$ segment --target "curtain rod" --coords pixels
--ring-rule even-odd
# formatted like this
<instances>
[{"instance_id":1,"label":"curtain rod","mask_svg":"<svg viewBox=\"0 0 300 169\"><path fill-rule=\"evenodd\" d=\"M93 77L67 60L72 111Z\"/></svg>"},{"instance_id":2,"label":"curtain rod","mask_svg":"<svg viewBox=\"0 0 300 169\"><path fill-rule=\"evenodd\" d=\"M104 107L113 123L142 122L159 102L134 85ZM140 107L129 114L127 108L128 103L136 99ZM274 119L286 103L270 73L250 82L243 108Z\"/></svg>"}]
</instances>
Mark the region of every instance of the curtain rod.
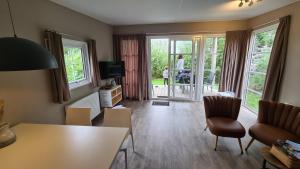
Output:
<instances>
[{"instance_id":1,"label":"curtain rod","mask_svg":"<svg viewBox=\"0 0 300 169\"><path fill-rule=\"evenodd\" d=\"M155 36L170 35L188 35L203 34L225 34L225 31L218 31L214 32L204 31L197 31L195 32L173 32L157 33L147 33L145 34L151 36Z\"/></svg>"},{"instance_id":2,"label":"curtain rod","mask_svg":"<svg viewBox=\"0 0 300 169\"><path fill-rule=\"evenodd\" d=\"M194 32L174 32L158 33L146 33L146 35L156 36L167 35L184 35L201 34L223 34L227 31L218 31L214 32L204 31L198 31ZM278 18L271 20L265 23L254 26L252 29L256 29L266 26L277 23L279 22L279 18Z\"/></svg>"},{"instance_id":3,"label":"curtain rod","mask_svg":"<svg viewBox=\"0 0 300 169\"><path fill-rule=\"evenodd\" d=\"M270 26L268 25L274 24L279 22L279 18L275 19L274 19L262 24L257 25L252 28L254 29L258 29L265 26Z\"/></svg>"},{"instance_id":4,"label":"curtain rod","mask_svg":"<svg viewBox=\"0 0 300 169\"><path fill-rule=\"evenodd\" d=\"M65 36L76 39L81 40L85 40L86 38L81 37L70 34L65 33L56 31L56 30L51 29L47 29L46 31L50 31L55 32L63 36Z\"/></svg>"}]
</instances>

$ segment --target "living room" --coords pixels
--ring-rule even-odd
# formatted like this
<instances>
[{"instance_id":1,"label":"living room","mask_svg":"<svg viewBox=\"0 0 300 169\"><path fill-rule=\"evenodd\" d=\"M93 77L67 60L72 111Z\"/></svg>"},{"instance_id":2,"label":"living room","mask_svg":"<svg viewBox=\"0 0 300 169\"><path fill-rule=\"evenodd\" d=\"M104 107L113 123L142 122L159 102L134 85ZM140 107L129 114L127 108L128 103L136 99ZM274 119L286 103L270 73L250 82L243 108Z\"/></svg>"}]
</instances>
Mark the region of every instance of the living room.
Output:
<instances>
[{"instance_id":1,"label":"living room","mask_svg":"<svg viewBox=\"0 0 300 169\"><path fill-rule=\"evenodd\" d=\"M265 159L269 168L275 166L264 157L261 150L266 147L271 147L277 139L300 141L298 115L300 103L299 94L300 79L297 75L300 71L299 65L300 5L299 0L222 0L206 1L202 0L132 1L113 2L105 0L97 1L63 0L0 0L0 58L0 144L0 163L9 169L18 168L161 168L261 168ZM227 102L232 102L230 111L234 117L230 123L213 119L228 108ZM129 116L115 114L107 116L116 112L110 107L118 107L122 110L123 106L128 108ZM102 146L92 139L101 138L101 132L108 134ZM270 128L258 125L263 121L277 127ZM30 52L44 51L45 58L35 53ZM114 118L121 120L118 124L112 125ZM75 126L71 133L64 129ZM69 146L57 143L74 142ZM66 141L59 140L64 134L66 134ZM271 112L271 116L262 115L266 111ZM33 160L43 156L38 164ZM228 125L237 127L230 131ZM84 157L74 155L82 152ZM230 99L224 102L218 98ZM39 133L47 130L46 135ZM73 119L81 126L76 126ZM101 130L105 128L112 130L107 131ZM76 115L77 110L83 112ZM90 152L94 149L100 151Z\"/></svg>"}]
</instances>

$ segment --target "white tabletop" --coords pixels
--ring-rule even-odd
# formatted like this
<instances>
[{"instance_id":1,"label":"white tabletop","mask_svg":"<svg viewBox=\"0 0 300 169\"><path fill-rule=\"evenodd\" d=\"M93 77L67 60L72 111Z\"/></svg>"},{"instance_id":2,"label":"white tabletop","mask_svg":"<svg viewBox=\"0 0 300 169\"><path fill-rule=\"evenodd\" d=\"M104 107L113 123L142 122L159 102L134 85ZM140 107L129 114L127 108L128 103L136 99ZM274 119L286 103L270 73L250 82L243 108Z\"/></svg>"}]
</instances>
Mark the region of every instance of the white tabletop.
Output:
<instances>
[{"instance_id":1,"label":"white tabletop","mask_svg":"<svg viewBox=\"0 0 300 169\"><path fill-rule=\"evenodd\" d=\"M10 146L0 149L0 168L7 169L109 169L125 138L129 128L99 127L77 126L57 125L35 124L19 124L13 128L13 129L17 136L17 141Z\"/></svg>"}]
</instances>

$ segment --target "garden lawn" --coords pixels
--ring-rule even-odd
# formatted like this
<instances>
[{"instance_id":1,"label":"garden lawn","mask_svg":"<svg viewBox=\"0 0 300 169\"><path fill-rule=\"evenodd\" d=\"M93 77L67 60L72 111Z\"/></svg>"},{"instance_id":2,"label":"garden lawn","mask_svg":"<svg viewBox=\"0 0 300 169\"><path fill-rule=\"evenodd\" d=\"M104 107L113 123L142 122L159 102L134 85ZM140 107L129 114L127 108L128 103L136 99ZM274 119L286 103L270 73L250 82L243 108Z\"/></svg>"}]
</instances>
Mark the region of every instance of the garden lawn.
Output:
<instances>
[{"instance_id":1,"label":"garden lawn","mask_svg":"<svg viewBox=\"0 0 300 169\"><path fill-rule=\"evenodd\" d=\"M157 79L152 79L152 85L163 85L163 78L155 78Z\"/></svg>"},{"instance_id":2,"label":"garden lawn","mask_svg":"<svg viewBox=\"0 0 300 169\"><path fill-rule=\"evenodd\" d=\"M250 109L256 113L258 112L258 109L259 101L261 98L261 97L251 92L247 92L246 101L246 106Z\"/></svg>"}]
</instances>

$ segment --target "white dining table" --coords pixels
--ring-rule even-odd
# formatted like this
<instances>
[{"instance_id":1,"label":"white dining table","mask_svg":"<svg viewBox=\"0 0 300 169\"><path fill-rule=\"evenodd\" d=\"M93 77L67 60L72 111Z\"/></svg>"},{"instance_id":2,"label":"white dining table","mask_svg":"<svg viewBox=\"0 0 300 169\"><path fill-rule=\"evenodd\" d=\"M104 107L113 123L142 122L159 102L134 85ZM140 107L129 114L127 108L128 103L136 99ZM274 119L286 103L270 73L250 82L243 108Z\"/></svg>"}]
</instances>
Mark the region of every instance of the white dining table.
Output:
<instances>
[{"instance_id":1,"label":"white dining table","mask_svg":"<svg viewBox=\"0 0 300 169\"><path fill-rule=\"evenodd\" d=\"M4 148L0 149L0 168L3 169L109 169L111 166L129 130L128 128L104 127L82 126L57 125L39 124L20 124L12 128L17 137L16 142Z\"/></svg>"}]
</instances>

